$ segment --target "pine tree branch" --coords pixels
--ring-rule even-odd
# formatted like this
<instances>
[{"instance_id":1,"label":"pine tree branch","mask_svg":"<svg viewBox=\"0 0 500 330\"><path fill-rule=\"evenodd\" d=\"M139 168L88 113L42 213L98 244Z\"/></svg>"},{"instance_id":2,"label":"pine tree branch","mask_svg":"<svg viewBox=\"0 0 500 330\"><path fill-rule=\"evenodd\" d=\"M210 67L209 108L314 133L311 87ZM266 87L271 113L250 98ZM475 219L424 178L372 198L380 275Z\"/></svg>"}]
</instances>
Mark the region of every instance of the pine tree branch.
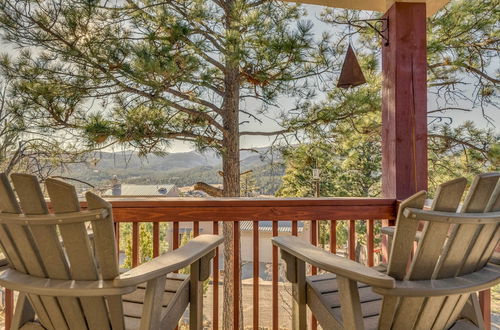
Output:
<instances>
[{"instance_id":1,"label":"pine tree branch","mask_svg":"<svg viewBox=\"0 0 500 330\"><path fill-rule=\"evenodd\" d=\"M194 102L207 107L214 111L216 113L220 115L222 115L222 110L214 104L205 100L199 98L195 96L192 96L169 87L167 87L163 88L164 91L180 98L187 101Z\"/></svg>"},{"instance_id":2,"label":"pine tree branch","mask_svg":"<svg viewBox=\"0 0 500 330\"><path fill-rule=\"evenodd\" d=\"M427 112L428 114L440 112L449 111L459 111L470 112L473 110L469 109L456 107L448 107L439 109L432 110Z\"/></svg>"},{"instance_id":3,"label":"pine tree branch","mask_svg":"<svg viewBox=\"0 0 500 330\"><path fill-rule=\"evenodd\" d=\"M482 71L471 66L466 64L460 63L434 63L436 64L429 65L429 69L433 69L439 67L456 67L463 68L471 72L475 73L485 79L491 82L496 85L500 84L500 80L492 77L488 75Z\"/></svg>"},{"instance_id":4,"label":"pine tree branch","mask_svg":"<svg viewBox=\"0 0 500 330\"><path fill-rule=\"evenodd\" d=\"M436 138L456 143L457 144L468 147L469 148L480 152L484 154L487 152L486 150L466 141L461 140L452 136L434 133L429 133L428 136L430 138Z\"/></svg>"},{"instance_id":5,"label":"pine tree branch","mask_svg":"<svg viewBox=\"0 0 500 330\"><path fill-rule=\"evenodd\" d=\"M239 135L242 136L272 136L284 134L289 133L293 131L292 129L282 129L284 130L272 131L268 132L250 131L241 131Z\"/></svg>"}]
</instances>

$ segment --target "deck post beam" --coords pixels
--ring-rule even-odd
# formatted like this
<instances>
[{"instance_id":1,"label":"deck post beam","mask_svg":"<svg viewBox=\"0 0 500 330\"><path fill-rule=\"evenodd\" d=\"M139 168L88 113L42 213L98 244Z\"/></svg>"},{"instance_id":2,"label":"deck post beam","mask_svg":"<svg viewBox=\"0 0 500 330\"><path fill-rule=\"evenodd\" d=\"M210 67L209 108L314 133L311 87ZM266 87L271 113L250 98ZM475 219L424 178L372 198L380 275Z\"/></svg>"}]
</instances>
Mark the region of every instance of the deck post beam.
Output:
<instances>
[{"instance_id":1,"label":"deck post beam","mask_svg":"<svg viewBox=\"0 0 500 330\"><path fill-rule=\"evenodd\" d=\"M382 186L383 195L390 198L405 199L418 191L427 189L428 172L427 165L427 75L426 40L426 3L411 3L395 2L383 17L388 19L388 45L382 45L382 71L383 75L382 96Z\"/></svg>"}]
</instances>

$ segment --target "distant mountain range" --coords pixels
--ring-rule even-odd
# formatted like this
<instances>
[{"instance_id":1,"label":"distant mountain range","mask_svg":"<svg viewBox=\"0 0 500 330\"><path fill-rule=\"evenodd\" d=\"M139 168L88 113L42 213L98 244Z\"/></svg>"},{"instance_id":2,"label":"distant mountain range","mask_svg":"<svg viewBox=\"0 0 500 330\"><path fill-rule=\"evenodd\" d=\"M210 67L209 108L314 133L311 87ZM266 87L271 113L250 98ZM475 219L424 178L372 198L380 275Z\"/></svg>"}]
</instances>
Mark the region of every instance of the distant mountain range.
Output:
<instances>
[{"instance_id":1,"label":"distant mountain range","mask_svg":"<svg viewBox=\"0 0 500 330\"><path fill-rule=\"evenodd\" d=\"M179 153L170 153L164 156L152 155L141 157L136 152L130 151L122 152L101 152L94 160L84 164L77 164L69 166L64 175L79 179L95 185L105 185L115 174L123 182L142 184L148 184L172 183L178 186L188 186L200 181L212 184L222 183L222 179L218 173L222 166L222 160L215 152L209 151L202 153L194 151ZM284 171L281 156L278 151L272 151L268 148L257 148L258 153L247 151L241 151L241 171L254 170L253 176L262 193L273 193L278 188Z\"/></svg>"}]
</instances>

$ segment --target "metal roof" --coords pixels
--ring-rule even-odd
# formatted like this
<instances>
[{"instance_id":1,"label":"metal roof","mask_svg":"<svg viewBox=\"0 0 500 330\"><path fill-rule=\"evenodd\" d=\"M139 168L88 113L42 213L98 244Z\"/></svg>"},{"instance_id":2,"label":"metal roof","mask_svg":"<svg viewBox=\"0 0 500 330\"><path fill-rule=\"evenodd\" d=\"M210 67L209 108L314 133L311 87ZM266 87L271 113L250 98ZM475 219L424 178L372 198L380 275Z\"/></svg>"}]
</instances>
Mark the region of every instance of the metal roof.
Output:
<instances>
[{"instance_id":1,"label":"metal roof","mask_svg":"<svg viewBox=\"0 0 500 330\"><path fill-rule=\"evenodd\" d=\"M121 196L163 196L168 194L176 186L172 184L160 185L147 185L125 184L121 184ZM102 194L105 196L112 196L112 189L108 189Z\"/></svg>"},{"instance_id":2,"label":"metal roof","mask_svg":"<svg viewBox=\"0 0 500 330\"><path fill-rule=\"evenodd\" d=\"M292 221L278 221L278 232L286 232L291 233L292 229ZM272 225L273 221L259 221L259 228L258 228L260 232L272 232ZM253 221L240 221L240 231L253 231ZM298 233L302 232L304 228L304 224L302 221L298 221Z\"/></svg>"}]
</instances>

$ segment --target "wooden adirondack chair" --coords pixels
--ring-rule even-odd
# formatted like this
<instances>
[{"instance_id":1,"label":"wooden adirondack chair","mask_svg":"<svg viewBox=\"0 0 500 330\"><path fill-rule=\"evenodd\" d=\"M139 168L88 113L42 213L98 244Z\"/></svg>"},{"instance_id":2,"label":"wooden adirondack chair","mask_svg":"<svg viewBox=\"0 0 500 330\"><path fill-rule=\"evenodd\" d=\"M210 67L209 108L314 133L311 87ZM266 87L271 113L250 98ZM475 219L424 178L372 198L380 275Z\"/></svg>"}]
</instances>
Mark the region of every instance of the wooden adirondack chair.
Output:
<instances>
[{"instance_id":1,"label":"wooden adirondack chair","mask_svg":"<svg viewBox=\"0 0 500 330\"><path fill-rule=\"evenodd\" d=\"M55 179L46 179L46 186L54 213L50 214L40 187L35 177L22 174L12 174L11 179L20 202L19 204L6 176L0 173L0 243L9 263L9 268L0 272L0 286L20 292L13 320L12 329L174 329L187 306L190 305L190 328L202 329L202 282L208 278L210 269L210 259L214 256L216 247L222 242L222 237L214 235L204 235L197 237L181 248L163 255L119 275L118 261L111 205L93 193L85 194L89 209L81 211L74 186ZM191 271L189 277L170 273L188 266ZM90 223L94 242L90 242L86 224Z\"/></svg>"},{"instance_id":2,"label":"wooden adirondack chair","mask_svg":"<svg viewBox=\"0 0 500 330\"><path fill-rule=\"evenodd\" d=\"M469 329L484 328L476 292L489 288L500 282L500 266L488 262L500 237L500 192L499 173L479 175L474 181L460 211L456 213L466 185L466 180L462 178L445 183L438 190L430 211L423 208L427 192L422 191L405 200L400 206L388 267L370 268L350 260L331 254L296 237L273 237L273 243L281 249L281 254L287 265L286 275L293 288L293 329L306 329L306 304L324 329ZM306 277L305 263L309 263L330 273ZM413 246L420 220L425 222L416 250Z\"/></svg>"}]
</instances>

